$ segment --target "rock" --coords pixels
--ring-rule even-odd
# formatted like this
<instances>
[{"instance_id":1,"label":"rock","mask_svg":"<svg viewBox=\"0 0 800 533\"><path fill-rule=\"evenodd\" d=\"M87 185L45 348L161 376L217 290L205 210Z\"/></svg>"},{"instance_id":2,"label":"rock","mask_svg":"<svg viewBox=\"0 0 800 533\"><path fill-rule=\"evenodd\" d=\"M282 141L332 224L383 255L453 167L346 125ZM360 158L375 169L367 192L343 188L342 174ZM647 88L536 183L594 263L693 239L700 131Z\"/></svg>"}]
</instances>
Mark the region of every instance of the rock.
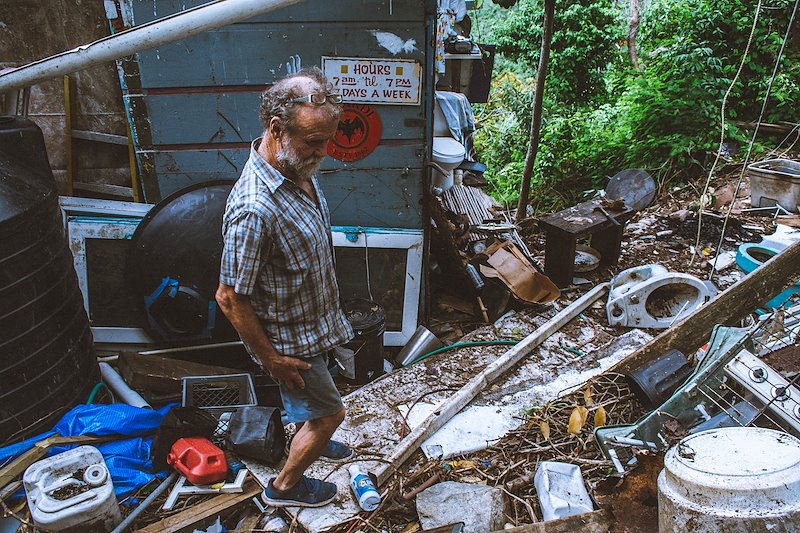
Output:
<instances>
[{"instance_id":1,"label":"rock","mask_svg":"<svg viewBox=\"0 0 800 533\"><path fill-rule=\"evenodd\" d=\"M422 528L426 530L459 522L464 522L463 533L479 533L493 531L503 528L505 520L504 513L507 503L506 497L500 489L478 484L469 484L449 481L434 485L418 494L416 500L416 506Z\"/></svg>"},{"instance_id":2,"label":"rock","mask_svg":"<svg viewBox=\"0 0 800 533\"><path fill-rule=\"evenodd\" d=\"M736 251L727 251L718 255L714 263L714 267L717 272L723 271L727 268L736 263Z\"/></svg>"},{"instance_id":3,"label":"rock","mask_svg":"<svg viewBox=\"0 0 800 533\"><path fill-rule=\"evenodd\" d=\"M686 209L681 209L669 214L669 218L673 220L683 222L687 219L691 212Z\"/></svg>"}]
</instances>

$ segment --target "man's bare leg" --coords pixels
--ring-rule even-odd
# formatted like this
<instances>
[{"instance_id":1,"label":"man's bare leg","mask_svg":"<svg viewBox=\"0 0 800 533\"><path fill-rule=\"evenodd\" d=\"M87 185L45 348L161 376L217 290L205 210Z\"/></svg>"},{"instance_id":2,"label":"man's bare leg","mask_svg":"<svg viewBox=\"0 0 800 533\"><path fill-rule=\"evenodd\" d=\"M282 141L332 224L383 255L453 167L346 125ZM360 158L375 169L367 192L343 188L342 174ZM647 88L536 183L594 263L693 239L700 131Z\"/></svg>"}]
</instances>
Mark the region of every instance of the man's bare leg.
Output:
<instances>
[{"instance_id":1,"label":"man's bare leg","mask_svg":"<svg viewBox=\"0 0 800 533\"><path fill-rule=\"evenodd\" d=\"M281 492L291 489L297 482L308 467L319 458L323 450L335 431L345 418L345 412L343 407L339 412L329 416L303 423L293 438L286 463L281 471L272 483L273 487Z\"/></svg>"}]
</instances>

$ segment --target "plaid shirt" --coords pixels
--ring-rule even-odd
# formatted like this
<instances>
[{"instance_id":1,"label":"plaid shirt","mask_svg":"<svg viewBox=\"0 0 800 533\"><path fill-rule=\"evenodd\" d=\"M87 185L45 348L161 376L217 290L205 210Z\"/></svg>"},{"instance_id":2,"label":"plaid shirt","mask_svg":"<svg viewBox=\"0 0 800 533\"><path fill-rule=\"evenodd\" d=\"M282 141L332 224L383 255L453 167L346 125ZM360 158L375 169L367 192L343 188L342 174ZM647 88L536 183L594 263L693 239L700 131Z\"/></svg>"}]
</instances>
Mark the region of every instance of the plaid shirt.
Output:
<instances>
[{"instance_id":1,"label":"plaid shirt","mask_svg":"<svg viewBox=\"0 0 800 533\"><path fill-rule=\"evenodd\" d=\"M319 201L319 206L303 191L266 162L257 151L260 138L252 143L249 159L228 198L223 219L224 246L221 264L220 282L233 287L236 293L247 295L272 345L280 354L306 358L318 354L349 341L354 334L340 306L339 291L334 269L334 260L328 207L315 177L311 179Z\"/></svg>"}]
</instances>

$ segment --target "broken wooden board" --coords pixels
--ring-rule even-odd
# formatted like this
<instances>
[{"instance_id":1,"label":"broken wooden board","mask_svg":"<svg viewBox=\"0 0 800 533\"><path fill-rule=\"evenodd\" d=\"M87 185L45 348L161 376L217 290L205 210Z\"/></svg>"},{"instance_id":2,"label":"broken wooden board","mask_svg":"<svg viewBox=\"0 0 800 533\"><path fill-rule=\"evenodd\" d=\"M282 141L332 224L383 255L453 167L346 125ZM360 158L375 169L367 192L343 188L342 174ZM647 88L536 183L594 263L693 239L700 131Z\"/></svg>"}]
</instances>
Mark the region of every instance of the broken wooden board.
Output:
<instances>
[{"instance_id":1,"label":"broken wooden board","mask_svg":"<svg viewBox=\"0 0 800 533\"><path fill-rule=\"evenodd\" d=\"M241 493L223 494L194 505L177 514L170 516L136 531L140 533L160 533L168 531L175 531L192 526L205 519L214 516L235 506L261 493L263 489L258 484L252 481L245 486L245 491Z\"/></svg>"},{"instance_id":2,"label":"broken wooden board","mask_svg":"<svg viewBox=\"0 0 800 533\"><path fill-rule=\"evenodd\" d=\"M608 533L613 530L613 516L609 510L605 509L542 522L515 527L509 529L501 530L504 533L571 533L579 531L583 533Z\"/></svg>"},{"instance_id":3,"label":"broken wooden board","mask_svg":"<svg viewBox=\"0 0 800 533\"><path fill-rule=\"evenodd\" d=\"M182 378L186 376L210 376L234 374L240 374L240 370L153 355L141 355L135 352L121 352L118 364L120 373L125 381L131 388L161 393L180 393L182 389Z\"/></svg>"},{"instance_id":4,"label":"broken wooden board","mask_svg":"<svg viewBox=\"0 0 800 533\"><path fill-rule=\"evenodd\" d=\"M452 396L453 391L470 380L507 351L505 346L482 346L451 350L386 375L343 398L348 416L334 437L357 448L357 456L367 470L376 471L383 462L369 457L381 458L390 454L402 440L404 420L397 408L400 404L413 402L425 395L425 401L440 401ZM535 405L541 405L586 382L650 340L649 336L637 330L620 338L595 339L595 330L590 320L578 317L559 332L548 338L501 378L484 389L469 405L491 405L508 417L519 417L520 424L525 410ZM328 506L312 509L287 508L308 531L320 531L347 520L361 512L351 494L347 464L339 465L319 460L308 469L307 475L336 483L339 489L336 499ZM486 326L465 337L464 341L484 340L513 332L520 337L537 329L548 321L548 317L515 314L492 326ZM250 461L243 461L264 485L278 470ZM587 355L578 357L564 350L561 344L582 345L582 351Z\"/></svg>"},{"instance_id":5,"label":"broken wooden board","mask_svg":"<svg viewBox=\"0 0 800 533\"><path fill-rule=\"evenodd\" d=\"M702 306L615 366L612 371L626 373L652 361L661 356L671 349L675 349L685 354L692 354L707 341L715 325L730 325L741 320L800 278L800 241L793 244L721 293L708 303Z\"/></svg>"}]
</instances>

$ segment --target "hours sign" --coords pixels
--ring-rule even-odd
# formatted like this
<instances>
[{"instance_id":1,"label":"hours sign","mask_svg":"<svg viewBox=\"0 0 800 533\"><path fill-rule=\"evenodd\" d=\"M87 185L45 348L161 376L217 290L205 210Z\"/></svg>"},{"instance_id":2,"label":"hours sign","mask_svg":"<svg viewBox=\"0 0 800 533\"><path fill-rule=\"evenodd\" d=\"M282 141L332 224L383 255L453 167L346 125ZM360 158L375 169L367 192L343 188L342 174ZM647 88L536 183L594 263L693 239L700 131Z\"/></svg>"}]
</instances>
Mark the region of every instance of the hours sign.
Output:
<instances>
[{"instance_id":1,"label":"hours sign","mask_svg":"<svg viewBox=\"0 0 800 533\"><path fill-rule=\"evenodd\" d=\"M413 60L334 57L322 56L322 67L326 76L347 103L360 103L406 105L419 105L422 70L420 64Z\"/></svg>"}]
</instances>

